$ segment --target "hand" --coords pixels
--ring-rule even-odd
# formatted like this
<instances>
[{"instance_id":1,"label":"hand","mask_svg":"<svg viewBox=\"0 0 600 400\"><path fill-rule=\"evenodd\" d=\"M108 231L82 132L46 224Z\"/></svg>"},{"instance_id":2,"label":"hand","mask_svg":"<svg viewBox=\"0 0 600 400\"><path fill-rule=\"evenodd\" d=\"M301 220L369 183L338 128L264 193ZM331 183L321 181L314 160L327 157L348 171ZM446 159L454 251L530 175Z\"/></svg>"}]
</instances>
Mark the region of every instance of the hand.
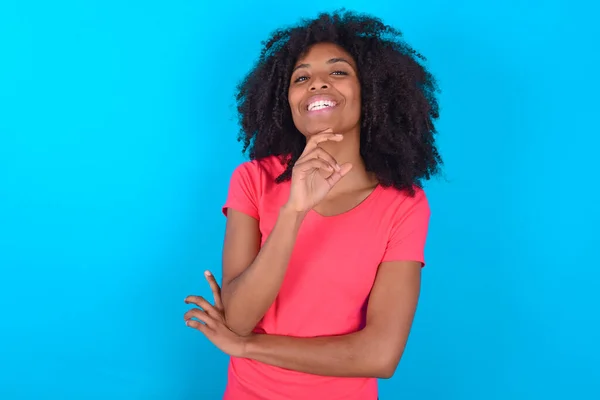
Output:
<instances>
[{"instance_id":1,"label":"hand","mask_svg":"<svg viewBox=\"0 0 600 400\"><path fill-rule=\"evenodd\" d=\"M342 135L332 133L331 128L309 138L303 152L293 167L291 182L290 197L287 204L296 211L300 212L304 212L308 211L317 205L327 194L337 182L350 171L352 165L348 163L340 166L332 156L319 146L320 143L327 141L334 141L338 142L344 139Z\"/></svg>"},{"instance_id":2,"label":"hand","mask_svg":"<svg viewBox=\"0 0 600 400\"><path fill-rule=\"evenodd\" d=\"M244 352L245 342L245 337L240 336L230 330L225 323L224 310L222 303L220 288L211 272L206 271L205 276L211 288L214 298L215 305L214 306L200 296L188 296L185 300L186 304L192 303L201 308L192 308L183 315L187 326L197 329L205 335L215 346L228 355L236 357L241 357Z\"/></svg>"}]
</instances>

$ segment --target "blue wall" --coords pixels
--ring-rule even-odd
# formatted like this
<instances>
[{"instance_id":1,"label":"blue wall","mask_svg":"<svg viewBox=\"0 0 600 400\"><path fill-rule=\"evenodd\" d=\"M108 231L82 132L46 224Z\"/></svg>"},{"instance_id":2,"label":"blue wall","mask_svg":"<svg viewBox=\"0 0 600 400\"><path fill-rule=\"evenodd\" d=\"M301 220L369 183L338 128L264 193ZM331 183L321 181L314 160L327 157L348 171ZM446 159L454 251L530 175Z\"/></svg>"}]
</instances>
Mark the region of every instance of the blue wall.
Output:
<instances>
[{"instance_id":1,"label":"blue wall","mask_svg":"<svg viewBox=\"0 0 600 400\"><path fill-rule=\"evenodd\" d=\"M440 146L446 161L445 176L426 185L433 211L422 299L406 354L394 379L381 383L382 399L455 400L600 398L599 233L597 155L600 142L597 124L597 27L592 2L562 1L504 1L491 5L475 0L453 1L337 1L306 3L157 1L3 1L0 6L0 337L0 399L218 399L224 388L227 358L183 323L184 297L191 293L209 294L201 272L208 268L219 274L224 220L220 213L231 171L241 160L233 103L234 86L255 60L261 42L273 28L341 6L377 14L403 30L408 41L427 56L443 90Z\"/></svg>"}]
</instances>

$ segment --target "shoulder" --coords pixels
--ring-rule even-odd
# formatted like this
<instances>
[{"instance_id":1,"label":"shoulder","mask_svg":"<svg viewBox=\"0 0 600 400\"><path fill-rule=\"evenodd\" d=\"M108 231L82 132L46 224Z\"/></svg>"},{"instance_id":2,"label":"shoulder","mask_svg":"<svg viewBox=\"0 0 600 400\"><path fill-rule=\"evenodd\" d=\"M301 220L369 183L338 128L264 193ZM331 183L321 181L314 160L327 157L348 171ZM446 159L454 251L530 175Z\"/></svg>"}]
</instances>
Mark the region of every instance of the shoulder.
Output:
<instances>
[{"instance_id":1,"label":"shoulder","mask_svg":"<svg viewBox=\"0 0 600 400\"><path fill-rule=\"evenodd\" d=\"M385 214L380 216L386 225L388 238L387 245L383 261L400 261L405 260L418 261L425 265L424 249L429 227L430 209L427 197L423 189L414 187L414 194L392 188L385 188L382 198L385 204L379 204L380 208L386 207Z\"/></svg>"},{"instance_id":2,"label":"shoulder","mask_svg":"<svg viewBox=\"0 0 600 400\"><path fill-rule=\"evenodd\" d=\"M268 181L273 180L285 170L285 166L283 165L280 157L274 156L269 156L267 157L243 162L234 169L233 176L235 178L249 179L255 182L259 182L264 180Z\"/></svg>"},{"instance_id":3,"label":"shoulder","mask_svg":"<svg viewBox=\"0 0 600 400\"><path fill-rule=\"evenodd\" d=\"M277 157L268 157L258 160L245 161L235 167L231 175L226 201L222 209L224 214L227 215L227 209L232 208L245 213L258 220L260 214L264 196L268 192L270 185L274 184L276 178L284 168Z\"/></svg>"},{"instance_id":4,"label":"shoulder","mask_svg":"<svg viewBox=\"0 0 600 400\"><path fill-rule=\"evenodd\" d=\"M381 220L386 222L391 232L397 229L408 230L420 227L428 227L431 214L429 202L424 189L415 186L413 189L414 193L412 194L407 191L402 191L392 187L382 187L381 193L378 197L378 202L373 208Z\"/></svg>"},{"instance_id":5,"label":"shoulder","mask_svg":"<svg viewBox=\"0 0 600 400\"><path fill-rule=\"evenodd\" d=\"M390 215L391 219L400 219L404 216L416 212L426 214L428 218L430 211L430 205L426 193L424 189L416 186L413 186L414 193L410 193L406 190L402 191L392 187L382 187L382 192L381 199L385 204L385 208Z\"/></svg>"},{"instance_id":6,"label":"shoulder","mask_svg":"<svg viewBox=\"0 0 600 400\"><path fill-rule=\"evenodd\" d=\"M272 188L276 186L276 178L285 170L285 166L282 162L280 157L272 156L243 162L235 167L230 179L229 190L231 192L242 191L247 195L257 200L263 197L264 194L270 192Z\"/></svg>"}]
</instances>

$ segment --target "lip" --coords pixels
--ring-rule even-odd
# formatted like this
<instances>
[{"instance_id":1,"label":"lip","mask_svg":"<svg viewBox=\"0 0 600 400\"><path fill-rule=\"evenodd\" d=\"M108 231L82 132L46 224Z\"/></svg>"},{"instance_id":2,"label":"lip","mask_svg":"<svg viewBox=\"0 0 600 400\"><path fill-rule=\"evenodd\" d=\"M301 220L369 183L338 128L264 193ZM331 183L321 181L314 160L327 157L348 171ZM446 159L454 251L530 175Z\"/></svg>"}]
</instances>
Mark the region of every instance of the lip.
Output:
<instances>
[{"instance_id":1,"label":"lip","mask_svg":"<svg viewBox=\"0 0 600 400\"><path fill-rule=\"evenodd\" d=\"M304 103L303 107L305 111L308 111L308 106L312 103L316 101L331 101L336 103L336 106L332 107L331 108L337 107L339 103L339 102L334 96L322 94L318 94L320 95L314 95L308 98ZM313 112L319 112L317 111L310 111ZM324 110L320 110L318 111L322 111Z\"/></svg>"}]
</instances>

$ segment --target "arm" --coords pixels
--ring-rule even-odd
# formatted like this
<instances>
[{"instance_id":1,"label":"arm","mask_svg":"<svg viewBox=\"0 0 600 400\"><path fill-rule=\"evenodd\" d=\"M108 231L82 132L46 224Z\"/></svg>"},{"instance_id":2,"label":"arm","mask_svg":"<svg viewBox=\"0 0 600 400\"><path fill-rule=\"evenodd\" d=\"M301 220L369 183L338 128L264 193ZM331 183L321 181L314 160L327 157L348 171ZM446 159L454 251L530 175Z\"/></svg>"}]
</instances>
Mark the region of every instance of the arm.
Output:
<instances>
[{"instance_id":1,"label":"arm","mask_svg":"<svg viewBox=\"0 0 600 400\"><path fill-rule=\"evenodd\" d=\"M242 357L248 358L283 368L320 375L332 376L389 378L393 375L403 353L412 323L419 296L422 263L414 261L393 261L381 263L370 297L367 312L366 328L358 332L334 337L298 338L269 335L254 335L246 338Z\"/></svg>"},{"instance_id":2,"label":"arm","mask_svg":"<svg viewBox=\"0 0 600 400\"><path fill-rule=\"evenodd\" d=\"M305 214L284 207L280 209L278 218L272 231L261 249L258 221L250 216L230 208L228 214L223 253L223 269L222 298L226 323L232 331L242 336L250 334L258 322L264 315L275 299L281 286L300 226Z\"/></svg>"},{"instance_id":3,"label":"arm","mask_svg":"<svg viewBox=\"0 0 600 400\"><path fill-rule=\"evenodd\" d=\"M330 132L323 132L313 136L309 139L302 155L296 162L293 169L289 199L285 206L280 208L277 220L271 233L261 248L258 221L258 207L260 173L252 172L247 168L238 168L230 189L228 204L235 204L237 207L229 207L223 258L223 284L222 297L226 322L232 331L243 336L250 334L276 298L284 278L300 226L308 210L312 209L351 168L349 164L338 166L333 157L317 146L327 140L340 141L344 137ZM322 176L324 170L328 178Z\"/></svg>"}]
</instances>

